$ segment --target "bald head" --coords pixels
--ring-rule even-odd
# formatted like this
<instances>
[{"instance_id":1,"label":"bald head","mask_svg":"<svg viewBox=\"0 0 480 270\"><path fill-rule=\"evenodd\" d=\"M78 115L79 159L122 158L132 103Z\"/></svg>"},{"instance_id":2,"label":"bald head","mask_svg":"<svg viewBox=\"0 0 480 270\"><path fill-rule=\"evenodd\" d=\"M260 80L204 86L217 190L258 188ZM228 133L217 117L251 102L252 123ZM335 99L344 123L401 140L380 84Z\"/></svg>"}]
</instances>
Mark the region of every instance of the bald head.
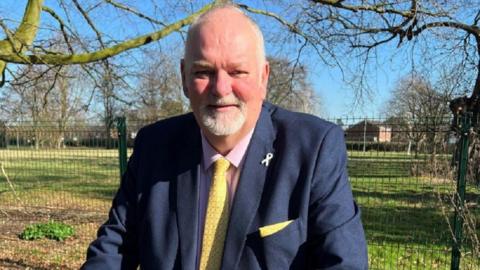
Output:
<instances>
[{"instance_id":1,"label":"bald head","mask_svg":"<svg viewBox=\"0 0 480 270\"><path fill-rule=\"evenodd\" d=\"M266 61L265 55L263 35L257 24L249 17L242 12L243 11L231 4L227 4L225 5L217 6L199 16L191 25L188 31L185 46L184 58L186 59L190 58L192 46L198 46L198 36L203 27L209 28L207 27L221 26L225 28L230 27L234 30L241 28L247 28L254 36L254 40L250 41L255 43L257 52L258 59L260 64L262 64Z\"/></svg>"}]
</instances>

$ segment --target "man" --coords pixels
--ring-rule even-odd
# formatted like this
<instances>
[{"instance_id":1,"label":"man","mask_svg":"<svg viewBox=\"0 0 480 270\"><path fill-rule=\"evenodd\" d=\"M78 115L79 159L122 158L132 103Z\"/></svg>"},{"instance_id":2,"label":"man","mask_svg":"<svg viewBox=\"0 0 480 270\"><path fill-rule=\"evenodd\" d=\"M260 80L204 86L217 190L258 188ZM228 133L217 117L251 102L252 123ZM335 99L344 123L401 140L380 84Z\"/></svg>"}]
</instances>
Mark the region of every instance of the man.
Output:
<instances>
[{"instance_id":1,"label":"man","mask_svg":"<svg viewBox=\"0 0 480 270\"><path fill-rule=\"evenodd\" d=\"M190 27L181 67L184 92L189 99L193 113L163 120L142 129L138 134L128 168L112 206L108 221L99 229L98 238L90 245L84 269L136 269L137 264L146 269L367 269L366 243L358 209L353 200L346 172L346 153L342 130L332 124L309 115L290 112L264 102L269 72L269 66L265 59L261 32L253 21L233 6L217 7L203 15Z\"/></svg>"}]
</instances>

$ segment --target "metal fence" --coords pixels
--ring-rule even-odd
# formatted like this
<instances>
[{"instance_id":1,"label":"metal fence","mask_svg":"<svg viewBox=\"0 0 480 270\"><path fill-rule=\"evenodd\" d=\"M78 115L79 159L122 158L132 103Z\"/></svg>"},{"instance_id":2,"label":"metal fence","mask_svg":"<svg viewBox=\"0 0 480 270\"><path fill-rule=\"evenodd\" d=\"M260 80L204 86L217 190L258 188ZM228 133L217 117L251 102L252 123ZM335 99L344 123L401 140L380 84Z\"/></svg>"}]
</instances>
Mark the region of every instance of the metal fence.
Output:
<instances>
[{"instance_id":1,"label":"metal fence","mask_svg":"<svg viewBox=\"0 0 480 270\"><path fill-rule=\"evenodd\" d=\"M459 139L450 132L450 119L418 119L414 122L401 119L369 119L351 118L332 120L343 127L349 155L348 168L354 195L362 210L362 217L368 240L370 269L455 269L455 261L459 261L460 269L480 269L479 250L480 189L475 179L466 178L466 193L459 208L457 186L458 170L460 157L456 147ZM126 123L124 118L118 118L116 127L105 128L101 123L79 122L69 124L17 122L0 124L0 237L0 269L9 265L18 265L35 269L77 269L83 260L87 244L94 239L96 229L105 219L113 196L118 186L120 173L125 169L127 156L131 153L131 146L138 130L144 123L132 122ZM64 242L19 240L18 235L27 224L54 219L70 224L76 229L75 237ZM458 220L462 227L455 227ZM456 212L463 214L455 217Z\"/></svg>"}]
</instances>

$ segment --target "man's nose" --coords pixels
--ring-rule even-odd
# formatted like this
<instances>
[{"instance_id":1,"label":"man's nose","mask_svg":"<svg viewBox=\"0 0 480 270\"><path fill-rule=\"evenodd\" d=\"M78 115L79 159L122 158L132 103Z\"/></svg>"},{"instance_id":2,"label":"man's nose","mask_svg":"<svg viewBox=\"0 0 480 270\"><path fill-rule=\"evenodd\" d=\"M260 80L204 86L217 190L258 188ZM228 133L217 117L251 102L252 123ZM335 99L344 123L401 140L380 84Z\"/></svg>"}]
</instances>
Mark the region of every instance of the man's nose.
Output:
<instances>
[{"instance_id":1,"label":"man's nose","mask_svg":"<svg viewBox=\"0 0 480 270\"><path fill-rule=\"evenodd\" d=\"M213 86L212 93L216 96L221 97L229 95L232 91L232 79L230 75L225 71L219 70L221 71L218 71L215 77L215 82Z\"/></svg>"}]
</instances>

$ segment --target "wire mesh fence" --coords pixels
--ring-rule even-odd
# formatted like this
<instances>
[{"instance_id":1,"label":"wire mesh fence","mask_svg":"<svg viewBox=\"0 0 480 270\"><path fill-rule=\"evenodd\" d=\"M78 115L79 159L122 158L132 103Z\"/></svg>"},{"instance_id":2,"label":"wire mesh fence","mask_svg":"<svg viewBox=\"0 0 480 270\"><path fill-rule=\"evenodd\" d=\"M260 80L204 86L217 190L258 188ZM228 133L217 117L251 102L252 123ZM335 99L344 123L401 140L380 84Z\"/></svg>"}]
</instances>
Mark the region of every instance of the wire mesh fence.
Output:
<instances>
[{"instance_id":1,"label":"wire mesh fence","mask_svg":"<svg viewBox=\"0 0 480 270\"><path fill-rule=\"evenodd\" d=\"M414 122L400 119L341 119L336 122L343 125L349 154L348 170L355 197L363 211L363 220L369 245L370 269L450 269L451 263L453 227L451 221L455 207L452 199L456 189L456 176L455 172L456 158L455 152L457 139L450 131L451 119L418 119ZM478 241L469 241L479 236L480 228L476 223L465 236L461 269L480 269L480 262L478 258ZM480 213L478 206L480 199L478 186L472 180L467 189L467 199L471 207L470 217L474 220L478 220Z\"/></svg>"},{"instance_id":2,"label":"wire mesh fence","mask_svg":"<svg viewBox=\"0 0 480 270\"><path fill-rule=\"evenodd\" d=\"M69 209L77 211L105 211L119 181L117 139L114 130L107 137L105 129L100 126L78 126L60 127L54 123L40 123L34 124L25 122L8 125L4 132L4 147L0 149L0 159L2 170L2 180L0 184L1 197L0 202L1 209L25 209L46 208Z\"/></svg>"},{"instance_id":3,"label":"wire mesh fence","mask_svg":"<svg viewBox=\"0 0 480 270\"><path fill-rule=\"evenodd\" d=\"M11 262L33 268L77 269L83 260L87 244L94 239L96 229L106 218L107 212L119 183L120 168L118 130L114 127L107 128L100 123L46 123L16 122L0 124L0 250L0 262ZM332 120L344 128L349 157L348 170L355 197L362 210L362 218L368 239L370 269L450 269L453 231L451 221L455 207L452 199L456 189L455 172L456 157L455 146L457 139L450 131L450 119L418 119L414 122L401 119L370 119L350 118ZM461 269L480 269L478 237L480 233L479 218L480 188L471 178L467 185L466 205L471 226L465 226L464 243L462 250ZM18 235L27 224L51 219L60 220L73 225L76 229L75 237L61 244L53 241L33 242L18 239ZM146 123L129 121L126 130L125 143L129 156L137 130Z\"/></svg>"}]
</instances>

